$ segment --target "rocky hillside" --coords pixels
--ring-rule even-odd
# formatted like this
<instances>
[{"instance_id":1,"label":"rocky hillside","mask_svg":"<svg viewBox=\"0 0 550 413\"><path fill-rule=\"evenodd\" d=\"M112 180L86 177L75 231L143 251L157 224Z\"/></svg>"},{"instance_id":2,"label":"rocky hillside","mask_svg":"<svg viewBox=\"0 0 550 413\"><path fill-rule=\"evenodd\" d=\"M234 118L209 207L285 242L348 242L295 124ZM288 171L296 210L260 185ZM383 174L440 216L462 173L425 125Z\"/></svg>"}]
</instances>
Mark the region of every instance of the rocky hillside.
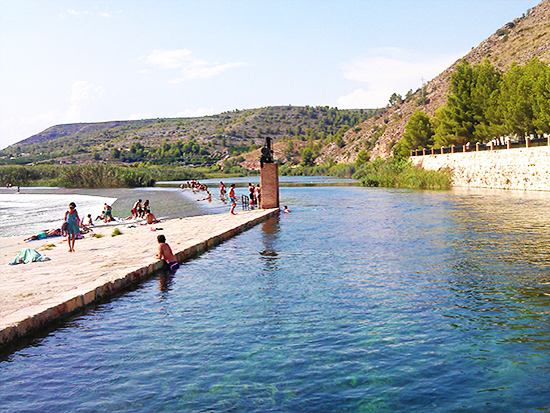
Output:
<instances>
[{"instance_id":1,"label":"rocky hillside","mask_svg":"<svg viewBox=\"0 0 550 413\"><path fill-rule=\"evenodd\" d=\"M257 148L263 145L267 136L278 142L290 139L296 142L295 149L285 154L299 160L299 149L309 140L328 142L334 140L343 145L342 136L349 129L358 125L368 118L377 114L378 110L342 110L326 107L277 106L257 109L239 110L198 118L153 119L147 120L72 124L54 126L40 133L0 151L0 163L27 163L36 162L59 163L84 163L95 162L122 163L145 162L165 164L196 165L211 165L232 156L236 158L251 151L255 157ZM252 162L242 162L249 167L259 167Z\"/></svg>"},{"instance_id":2,"label":"rocky hillside","mask_svg":"<svg viewBox=\"0 0 550 413\"><path fill-rule=\"evenodd\" d=\"M414 93L409 94L403 102L396 100L393 105L380 109L343 110L325 107L303 107L283 106L234 111L199 118L158 119L82 124L58 125L9 147L0 152L0 163L24 163L37 162L60 163L87 163L91 162L122 163L146 162L155 164L241 166L247 168L259 168L259 146L263 145L266 136L274 139L275 158L290 165L305 164L303 154L308 153L309 161L321 164L329 159L338 163L353 163L362 149L367 150L371 158L390 156L394 146L401 138L410 115L419 107L431 116L446 102L451 76L459 60ZM513 62L524 63L535 57L550 65L550 0L544 0L539 4L526 12L523 16L505 24L464 57L474 65L486 60L504 72Z\"/></svg>"},{"instance_id":3,"label":"rocky hillside","mask_svg":"<svg viewBox=\"0 0 550 413\"><path fill-rule=\"evenodd\" d=\"M321 163L328 157L340 163L354 162L360 149L366 149L370 152L371 158L390 156L394 145L399 141L404 131L410 115L419 107L432 117L438 108L445 105L450 82L450 76L459 62L457 61L425 86L424 91L420 90L401 104L396 104L388 108L383 115L374 117L361 124L359 128L355 128L347 132L344 136L345 146L339 147L332 144L324 148L321 156L317 159L317 163ZM550 64L550 0L544 0L535 7L527 11L525 15L505 24L463 58L474 64L480 63L486 59L495 66L504 71L514 62L521 64L526 62L535 56L545 63Z\"/></svg>"}]
</instances>

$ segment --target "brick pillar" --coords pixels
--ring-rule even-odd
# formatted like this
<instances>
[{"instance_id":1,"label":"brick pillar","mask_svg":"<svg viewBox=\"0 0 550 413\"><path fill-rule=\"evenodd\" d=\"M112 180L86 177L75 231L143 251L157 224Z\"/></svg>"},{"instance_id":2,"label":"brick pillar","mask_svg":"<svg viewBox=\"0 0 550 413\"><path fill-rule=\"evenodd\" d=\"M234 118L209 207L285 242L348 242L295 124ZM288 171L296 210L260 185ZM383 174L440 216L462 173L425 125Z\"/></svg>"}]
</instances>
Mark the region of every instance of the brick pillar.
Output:
<instances>
[{"instance_id":1,"label":"brick pillar","mask_svg":"<svg viewBox=\"0 0 550 413\"><path fill-rule=\"evenodd\" d=\"M261 208L266 209L275 208L279 208L279 191L278 168L278 164L274 163L264 163L263 168L262 166L260 175L261 181Z\"/></svg>"},{"instance_id":2,"label":"brick pillar","mask_svg":"<svg viewBox=\"0 0 550 413\"><path fill-rule=\"evenodd\" d=\"M476 142L476 152L478 152L480 147L480 143L478 142Z\"/></svg>"},{"instance_id":3,"label":"brick pillar","mask_svg":"<svg viewBox=\"0 0 550 413\"><path fill-rule=\"evenodd\" d=\"M511 141L509 138L507 141L507 149L510 149L511 147Z\"/></svg>"},{"instance_id":4,"label":"brick pillar","mask_svg":"<svg viewBox=\"0 0 550 413\"><path fill-rule=\"evenodd\" d=\"M530 148L531 144L530 146L530 141L529 137L526 137L526 148Z\"/></svg>"},{"instance_id":5,"label":"brick pillar","mask_svg":"<svg viewBox=\"0 0 550 413\"><path fill-rule=\"evenodd\" d=\"M490 149L491 151L494 150L494 143L492 140L490 143Z\"/></svg>"}]
</instances>

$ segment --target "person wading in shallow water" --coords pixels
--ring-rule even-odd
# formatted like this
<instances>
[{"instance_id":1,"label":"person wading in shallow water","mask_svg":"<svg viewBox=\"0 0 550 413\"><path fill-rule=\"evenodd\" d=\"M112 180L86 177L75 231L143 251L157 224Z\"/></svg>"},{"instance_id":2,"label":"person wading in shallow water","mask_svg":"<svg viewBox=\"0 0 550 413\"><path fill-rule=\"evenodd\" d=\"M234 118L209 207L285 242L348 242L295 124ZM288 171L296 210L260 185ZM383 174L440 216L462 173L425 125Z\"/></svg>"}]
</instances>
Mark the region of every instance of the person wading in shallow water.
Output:
<instances>
[{"instance_id":1,"label":"person wading in shallow water","mask_svg":"<svg viewBox=\"0 0 550 413\"><path fill-rule=\"evenodd\" d=\"M77 234L80 234L79 226L80 220L78 214L76 210L76 205L73 201L69 205L69 210L65 214L65 221L67 224L67 239L69 246L69 252L74 252L74 245Z\"/></svg>"},{"instance_id":2,"label":"person wading in shallow water","mask_svg":"<svg viewBox=\"0 0 550 413\"><path fill-rule=\"evenodd\" d=\"M157 239L159 244L159 248L158 253L154 256L159 259L163 259L167 264L170 270L174 271L178 269L179 265L176 258L173 253L170 246L166 242L165 236L161 234L157 236Z\"/></svg>"},{"instance_id":3,"label":"person wading in shallow water","mask_svg":"<svg viewBox=\"0 0 550 413\"><path fill-rule=\"evenodd\" d=\"M231 206L230 214L236 215L236 213L234 212L236 205L235 188L235 184L232 184L229 190L228 195L230 200Z\"/></svg>"}]
</instances>

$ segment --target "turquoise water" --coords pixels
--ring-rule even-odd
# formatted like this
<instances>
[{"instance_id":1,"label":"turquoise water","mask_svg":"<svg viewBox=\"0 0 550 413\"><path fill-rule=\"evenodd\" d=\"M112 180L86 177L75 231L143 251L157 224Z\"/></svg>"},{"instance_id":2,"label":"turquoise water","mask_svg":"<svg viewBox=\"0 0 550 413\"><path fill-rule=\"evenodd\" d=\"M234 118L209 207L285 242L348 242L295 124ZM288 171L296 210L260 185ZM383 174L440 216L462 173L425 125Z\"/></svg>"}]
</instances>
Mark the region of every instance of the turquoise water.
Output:
<instances>
[{"instance_id":1,"label":"turquoise water","mask_svg":"<svg viewBox=\"0 0 550 413\"><path fill-rule=\"evenodd\" d=\"M417 192L340 186L336 187L281 188L281 200L293 210L236 237L184 265L173 275L161 274L138 288L72 319L30 345L0 357L0 411L80 412L111 411L151 412L172 411L294 412L453 411L492 412L538 411L550 408L550 194L489 191Z\"/></svg>"}]
</instances>

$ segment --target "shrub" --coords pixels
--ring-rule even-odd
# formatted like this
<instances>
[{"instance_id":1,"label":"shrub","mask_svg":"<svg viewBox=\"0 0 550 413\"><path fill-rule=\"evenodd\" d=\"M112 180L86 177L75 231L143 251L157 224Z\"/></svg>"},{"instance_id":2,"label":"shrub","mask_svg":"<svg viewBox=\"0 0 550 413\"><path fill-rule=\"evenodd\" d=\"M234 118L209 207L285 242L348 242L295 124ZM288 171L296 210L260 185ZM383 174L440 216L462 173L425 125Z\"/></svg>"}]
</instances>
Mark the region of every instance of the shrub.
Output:
<instances>
[{"instance_id":1,"label":"shrub","mask_svg":"<svg viewBox=\"0 0 550 413\"><path fill-rule=\"evenodd\" d=\"M0 185L4 186L9 183L14 185L27 186L40 184L42 186L57 186L73 188L93 188L142 187L153 186L157 180L172 181L176 180L201 179L205 177L203 172L180 167L148 167L144 166L138 167L115 166L100 164L92 165L68 165L64 166L54 165L44 165L24 166L14 165L0 166Z\"/></svg>"},{"instance_id":2,"label":"shrub","mask_svg":"<svg viewBox=\"0 0 550 413\"><path fill-rule=\"evenodd\" d=\"M451 182L451 176L449 171L430 171L415 167L410 161L399 159L391 158L386 160L378 159L373 162L367 162L359 171L354 174L354 178L359 179L363 186L380 187L388 187L418 189L446 189L450 188Z\"/></svg>"}]
</instances>

